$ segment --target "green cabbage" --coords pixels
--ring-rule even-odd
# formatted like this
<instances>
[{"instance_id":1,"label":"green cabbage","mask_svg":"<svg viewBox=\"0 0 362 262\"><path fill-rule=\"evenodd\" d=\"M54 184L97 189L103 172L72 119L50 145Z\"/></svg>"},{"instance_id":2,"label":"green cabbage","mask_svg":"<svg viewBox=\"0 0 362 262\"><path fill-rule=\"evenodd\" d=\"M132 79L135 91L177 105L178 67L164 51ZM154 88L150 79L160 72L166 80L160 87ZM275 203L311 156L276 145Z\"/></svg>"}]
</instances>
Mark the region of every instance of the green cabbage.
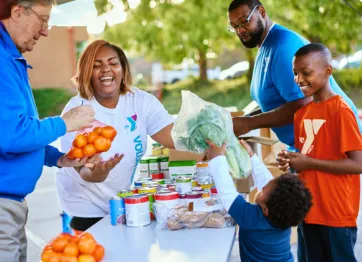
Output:
<instances>
[{"instance_id":1,"label":"green cabbage","mask_svg":"<svg viewBox=\"0 0 362 262\"><path fill-rule=\"evenodd\" d=\"M208 139L220 146L225 142L227 142L227 147L226 156L229 166L231 175L235 179L246 178L251 172L251 161L250 157L244 148L240 144L233 132L233 127L230 113L221 107L214 104L200 100L206 104L200 111L194 114L181 114L176 121L172 134L175 143L176 149L190 151L201 154L208 148L208 144L204 141Z\"/></svg>"}]
</instances>

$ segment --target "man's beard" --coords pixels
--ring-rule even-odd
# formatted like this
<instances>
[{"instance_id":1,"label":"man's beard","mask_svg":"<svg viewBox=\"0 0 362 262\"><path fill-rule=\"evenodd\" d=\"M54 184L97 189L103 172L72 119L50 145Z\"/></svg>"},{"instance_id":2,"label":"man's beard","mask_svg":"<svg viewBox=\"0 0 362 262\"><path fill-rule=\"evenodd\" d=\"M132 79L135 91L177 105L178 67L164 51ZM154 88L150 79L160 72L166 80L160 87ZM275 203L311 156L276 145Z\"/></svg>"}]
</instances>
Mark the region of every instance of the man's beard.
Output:
<instances>
[{"instance_id":1,"label":"man's beard","mask_svg":"<svg viewBox=\"0 0 362 262\"><path fill-rule=\"evenodd\" d=\"M254 32L249 33L250 39L246 42L245 43L239 35L239 38L243 45L247 48L254 48L259 44L265 29L265 28L263 25L261 20L259 19L258 18L257 26Z\"/></svg>"}]
</instances>

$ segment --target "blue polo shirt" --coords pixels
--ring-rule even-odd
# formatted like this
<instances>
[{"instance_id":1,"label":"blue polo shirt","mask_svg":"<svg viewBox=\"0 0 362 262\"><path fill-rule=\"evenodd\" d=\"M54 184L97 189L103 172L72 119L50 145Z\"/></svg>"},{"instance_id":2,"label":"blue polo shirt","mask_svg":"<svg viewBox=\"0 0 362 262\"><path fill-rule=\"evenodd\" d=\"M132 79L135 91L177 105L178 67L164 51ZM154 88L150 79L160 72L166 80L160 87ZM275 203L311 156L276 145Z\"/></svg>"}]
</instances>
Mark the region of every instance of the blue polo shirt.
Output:
<instances>
[{"instance_id":1,"label":"blue polo shirt","mask_svg":"<svg viewBox=\"0 0 362 262\"><path fill-rule=\"evenodd\" d=\"M294 32L275 23L270 30L259 50L256 59L251 84L251 96L259 105L262 111L266 112L277 108L284 104L304 97L299 87L294 81L294 77L292 69L292 61L295 54L301 47L309 43L306 39ZM292 147L294 146L294 134L293 123L285 126L276 128L272 128L278 137L280 141ZM362 127L358 117L358 113L357 109L349 97L344 93L336 82L332 76L330 79L332 89L348 103L355 115L360 129L362 132Z\"/></svg>"},{"instance_id":2,"label":"blue polo shirt","mask_svg":"<svg viewBox=\"0 0 362 262\"><path fill-rule=\"evenodd\" d=\"M293 262L293 256L291 252L290 242L291 228L288 228L283 230L273 226L264 215L260 206L253 204L247 203L243 197L240 194L234 201L228 212L233 218L239 226L239 245L241 261L246 262L272 261L279 262Z\"/></svg>"},{"instance_id":3,"label":"blue polo shirt","mask_svg":"<svg viewBox=\"0 0 362 262\"><path fill-rule=\"evenodd\" d=\"M47 145L66 133L66 126L63 120L59 117L53 117L39 120L38 114L29 81L27 70L29 66L24 58L18 50L4 25L0 21L0 134L0 198L6 198L21 201L30 193L34 190L36 184L42 172L43 165L52 166L56 166L58 160L63 154L54 147Z\"/></svg>"}]
</instances>

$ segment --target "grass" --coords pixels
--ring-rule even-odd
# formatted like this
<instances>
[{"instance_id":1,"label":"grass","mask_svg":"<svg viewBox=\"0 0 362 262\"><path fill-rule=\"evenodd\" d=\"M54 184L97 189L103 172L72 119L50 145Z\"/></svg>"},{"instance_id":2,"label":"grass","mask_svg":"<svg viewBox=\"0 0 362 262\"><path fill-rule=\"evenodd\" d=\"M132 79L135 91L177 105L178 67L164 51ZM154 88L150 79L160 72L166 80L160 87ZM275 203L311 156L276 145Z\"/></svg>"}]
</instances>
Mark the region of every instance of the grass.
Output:
<instances>
[{"instance_id":1,"label":"grass","mask_svg":"<svg viewBox=\"0 0 362 262\"><path fill-rule=\"evenodd\" d=\"M40 119L47 117L60 115L65 106L70 99L74 94L70 90L63 88L44 88L40 89L33 89L33 93L39 114Z\"/></svg>"},{"instance_id":2,"label":"grass","mask_svg":"<svg viewBox=\"0 0 362 262\"><path fill-rule=\"evenodd\" d=\"M162 102L163 104L170 114L176 114L179 112L181 105L181 90L189 90L191 91L203 99L207 101L215 103L221 106L227 107L236 106L238 110L243 109L247 104L251 102L250 91L246 78L239 78L239 79L219 81L202 82L194 79L190 79L170 85L167 85L164 89Z\"/></svg>"}]
</instances>

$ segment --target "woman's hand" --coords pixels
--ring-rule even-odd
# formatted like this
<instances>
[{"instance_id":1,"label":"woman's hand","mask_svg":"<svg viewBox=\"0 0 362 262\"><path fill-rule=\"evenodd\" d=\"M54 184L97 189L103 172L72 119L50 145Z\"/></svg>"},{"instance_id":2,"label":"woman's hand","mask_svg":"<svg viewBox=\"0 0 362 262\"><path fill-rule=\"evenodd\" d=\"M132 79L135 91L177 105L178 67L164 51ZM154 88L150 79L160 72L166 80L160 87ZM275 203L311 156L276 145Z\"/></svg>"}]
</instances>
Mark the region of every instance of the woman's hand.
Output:
<instances>
[{"instance_id":1,"label":"woman's hand","mask_svg":"<svg viewBox=\"0 0 362 262\"><path fill-rule=\"evenodd\" d=\"M98 155L93 156L92 158L88 159L87 163L80 169L79 173L83 180L88 181L86 182L98 183L103 182L108 176L110 171L121 161L124 156L124 154L118 155L120 154L116 154L108 160L106 161L102 161L102 158Z\"/></svg>"}]
</instances>

